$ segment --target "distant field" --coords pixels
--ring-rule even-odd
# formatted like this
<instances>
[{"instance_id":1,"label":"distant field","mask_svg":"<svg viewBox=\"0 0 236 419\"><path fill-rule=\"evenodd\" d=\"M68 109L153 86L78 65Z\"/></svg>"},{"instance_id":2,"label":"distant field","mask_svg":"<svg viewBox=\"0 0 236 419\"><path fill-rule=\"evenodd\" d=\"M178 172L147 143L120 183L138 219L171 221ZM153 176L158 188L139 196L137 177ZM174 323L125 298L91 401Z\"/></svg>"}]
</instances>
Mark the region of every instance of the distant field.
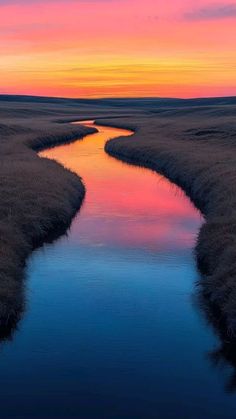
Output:
<instances>
[{"instance_id":1,"label":"distant field","mask_svg":"<svg viewBox=\"0 0 236 419\"><path fill-rule=\"evenodd\" d=\"M233 336L236 332L236 118L236 98L202 99L191 100L165 99L133 99L73 100L46 98L0 96L0 283L0 322L2 334L8 335L20 316L23 305L23 286L22 278L25 259L32 249L55 234L66 229L76 211L80 206L84 193L84 186L79 178L55 162L39 158L35 151L63 142L67 142L82 137L92 131L88 128L70 125L69 121L81 119L95 119L101 123L135 130L135 136L112 140L107 144L106 151L116 157L149 167L164 174L183 188L205 216L206 221L200 233L196 250L197 261L203 276L201 283L201 295L207 297L209 314L216 313L214 317L224 331Z\"/></svg>"}]
</instances>

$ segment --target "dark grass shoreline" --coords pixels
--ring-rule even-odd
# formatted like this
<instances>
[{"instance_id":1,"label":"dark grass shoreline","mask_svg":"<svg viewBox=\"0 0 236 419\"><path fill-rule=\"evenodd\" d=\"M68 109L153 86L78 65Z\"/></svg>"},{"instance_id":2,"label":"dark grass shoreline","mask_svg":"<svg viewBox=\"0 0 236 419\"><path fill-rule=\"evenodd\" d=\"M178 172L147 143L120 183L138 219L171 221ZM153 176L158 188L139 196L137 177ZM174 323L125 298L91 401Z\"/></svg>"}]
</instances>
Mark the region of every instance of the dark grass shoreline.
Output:
<instances>
[{"instance_id":1,"label":"dark grass shoreline","mask_svg":"<svg viewBox=\"0 0 236 419\"><path fill-rule=\"evenodd\" d=\"M95 120L98 124L130 129L135 132L134 136L111 140L106 145L106 151L114 157L158 171L180 186L204 215L206 221L200 232L196 249L196 257L203 276L199 289L205 312L220 334L221 339L233 341L236 333L236 155L236 98L200 99L193 100L163 99L140 99L74 100L47 98L4 97L0 97L0 328L14 323L22 308L23 272L26 258L35 247L43 243L52 232L65 230L73 216L80 206L84 195L84 188L78 176L65 169L54 161L38 158L36 151L74 140L94 131L85 127L70 124L69 122L81 120Z\"/></svg>"},{"instance_id":2,"label":"dark grass shoreline","mask_svg":"<svg viewBox=\"0 0 236 419\"><path fill-rule=\"evenodd\" d=\"M54 161L42 158L37 155L37 151L60 144L70 142L81 138L97 130L79 126L59 126L49 121L45 122L42 131L41 122L37 124L30 120L17 121L17 125L8 122L0 125L1 130L0 155L0 301L0 341L10 338L25 309L24 292L24 271L26 260L32 251L46 242L50 242L66 232L74 216L81 206L85 193L85 188L81 178Z\"/></svg>"},{"instance_id":3,"label":"dark grass shoreline","mask_svg":"<svg viewBox=\"0 0 236 419\"><path fill-rule=\"evenodd\" d=\"M44 149L81 139L86 135L96 132L95 128L71 124L72 121L93 119L100 116L121 116L120 109L113 109L111 105L100 105L96 100L95 103L63 99L11 96L0 95L0 342L11 337L25 309L24 272L27 259L34 249L66 232L72 219L81 206L85 192L85 188L79 176L64 168L57 162L39 157L36 153Z\"/></svg>"},{"instance_id":4,"label":"dark grass shoreline","mask_svg":"<svg viewBox=\"0 0 236 419\"><path fill-rule=\"evenodd\" d=\"M210 119L202 117L201 129L187 127L196 124L193 119L184 123L182 114L179 121L169 118L168 128L164 120L143 122L126 120L122 126L136 131L132 137L112 139L106 143L105 150L108 154L123 161L149 168L162 174L182 188L194 204L204 214L205 222L200 230L195 251L197 263L202 276L199 295L206 315L220 335L221 339L227 340L235 345L236 339L236 163L236 127L233 119L227 127L228 131L222 135L221 121L214 116L214 128ZM232 109L232 116L236 116L236 110ZM107 123L113 125L112 120ZM117 120L113 124L117 126ZM106 121L98 122L104 124Z\"/></svg>"}]
</instances>

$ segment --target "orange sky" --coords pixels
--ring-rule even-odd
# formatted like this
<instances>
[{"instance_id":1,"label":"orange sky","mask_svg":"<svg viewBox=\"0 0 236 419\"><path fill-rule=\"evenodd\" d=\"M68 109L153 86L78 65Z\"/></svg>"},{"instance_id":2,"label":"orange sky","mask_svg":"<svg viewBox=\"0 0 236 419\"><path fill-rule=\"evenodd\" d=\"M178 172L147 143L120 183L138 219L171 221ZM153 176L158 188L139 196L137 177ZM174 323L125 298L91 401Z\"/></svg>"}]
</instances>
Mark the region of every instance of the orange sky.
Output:
<instances>
[{"instance_id":1,"label":"orange sky","mask_svg":"<svg viewBox=\"0 0 236 419\"><path fill-rule=\"evenodd\" d=\"M133 0L0 0L0 93L30 94L75 97L146 96L186 97L236 95L236 1L197 0Z\"/></svg>"}]
</instances>

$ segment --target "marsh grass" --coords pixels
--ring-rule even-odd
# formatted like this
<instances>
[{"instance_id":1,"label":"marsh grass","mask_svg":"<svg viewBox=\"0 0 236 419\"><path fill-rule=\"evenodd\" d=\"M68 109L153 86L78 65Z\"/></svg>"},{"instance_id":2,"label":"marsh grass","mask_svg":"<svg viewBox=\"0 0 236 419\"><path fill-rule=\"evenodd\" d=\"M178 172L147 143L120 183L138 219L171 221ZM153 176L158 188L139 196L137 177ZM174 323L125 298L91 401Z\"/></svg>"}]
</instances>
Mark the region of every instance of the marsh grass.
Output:
<instances>
[{"instance_id":1,"label":"marsh grass","mask_svg":"<svg viewBox=\"0 0 236 419\"><path fill-rule=\"evenodd\" d=\"M6 109L0 110L0 340L10 337L12 332L21 316L24 306L23 274L26 258L35 247L40 246L44 242L56 236L58 232L65 232L72 218L81 205L85 191L84 186L80 178L54 161L40 158L35 151L61 143L67 142L80 138L95 130L79 126L56 123L47 118L43 119L33 117L29 108L26 115L22 117L22 109L18 110L21 116L17 115L17 109L12 105L14 118L10 116L12 111L8 110L8 118L1 116L6 113Z\"/></svg>"},{"instance_id":2,"label":"marsh grass","mask_svg":"<svg viewBox=\"0 0 236 419\"><path fill-rule=\"evenodd\" d=\"M120 159L151 168L164 175L181 187L203 214L205 221L200 231L195 251L198 265L202 275L200 282L201 292L207 299L209 309L214 307L214 312L218 317L218 324L224 327L226 332L224 336L234 341L236 337L236 117L236 105L189 109L187 113L185 109L175 109L163 111L162 115L154 118L151 116L122 121L122 126L135 130L135 135L130 137L111 139L106 145L105 149L111 155ZM117 126L117 120L107 122Z\"/></svg>"},{"instance_id":3,"label":"marsh grass","mask_svg":"<svg viewBox=\"0 0 236 419\"><path fill-rule=\"evenodd\" d=\"M96 119L97 123L135 130L135 136L111 140L106 145L106 152L123 160L151 168L166 176L182 188L204 215L205 222L200 232L196 249L196 256L202 275L199 291L205 300L204 311L214 313L214 323L224 328L222 336L235 339L236 329L236 98L202 99L193 100L149 99L65 100L65 99L0 96L0 331L8 330L10 324L15 325L24 305L24 297L22 289L25 260L32 250L58 231L64 231L80 205L84 194L83 184L78 177L55 162L38 158L36 151L82 137L93 130L77 125L71 125L68 121Z\"/></svg>"}]
</instances>

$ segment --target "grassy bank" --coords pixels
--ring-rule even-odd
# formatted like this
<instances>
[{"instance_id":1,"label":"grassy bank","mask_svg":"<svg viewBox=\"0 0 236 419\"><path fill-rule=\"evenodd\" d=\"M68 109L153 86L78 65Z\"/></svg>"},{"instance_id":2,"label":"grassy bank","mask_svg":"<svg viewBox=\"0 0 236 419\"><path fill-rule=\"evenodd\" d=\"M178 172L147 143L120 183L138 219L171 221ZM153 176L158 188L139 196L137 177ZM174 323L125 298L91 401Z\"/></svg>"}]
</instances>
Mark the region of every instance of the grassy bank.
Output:
<instances>
[{"instance_id":1,"label":"grassy bank","mask_svg":"<svg viewBox=\"0 0 236 419\"><path fill-rule=\"evenodd\" d=\"M120 107L98 101L74 100L0 95L0 341L9 338L14 330L24 310L24 268L26 259L33 249L48 240L52 240L66 231L74 215L81 205L85 191L83 183L79 177L55 162L50 160L38 158L37 151L62 143L70 142L96 130L78 125L71 125L69 121L85 120L101 116L123 116ZM129 113L128 106L125 112Z\"/></svg>"},{"instance_id":2,"label":"grassy bank","mask_svg":"<svg viewBox=\"0 0 236 419\"><path fill-rule=\"evenodd\" d=\"M135 136L111 140L106 146L106 151L115 157L151 168L162 173L182 187L205 216L206 221L200 232L196 249L197 260L203 276L200 290L205 312L210 316L214 316L214 327L222 332L221 339L226 335L234 336L236 332L236 160L236 98L202 99L195 100L155 99L133 99L75 100L5 96L0 96L0 276L0 324L3 336L5 328L16 323L23 306L22 276L25 260L33 248L47 239L51 234L65 230L75 212L79 208L84 192L83 186L79 178L56 163L38 157L36 151L60 143L83 137L89 130L80 126L70 125L67 121L95 119L100 123L135 130Z\"/></svg>"},{"instance_id":3,"label":"grassy bank","mask_svg":"<svg viewBox=\"0 0 236 419\"><path fill-rule=\"evenodd\" d=\"M83 183L79 177L53 161L39 158L35 150L41 149L62 142L67 142L77 138L81 138L94 130L78 126L72 126L68 124L60 124L53 121L46 114L43 119L28 110L26 116L22 117L22 108L17 116L17 109L13 107L12 112L14 117L9 110L9 118L6 118L6 109L0 110L0 335L2 339L10 335L21 315L24 308L23 271L26 258L35 247L52 238L60 232L64 232L69 225L73 216L80 206L85 192Z\"/></svg>"},{"instance_id":4,"label":"grassy bank","mask_svg":"<svg viewBox=\"0 0 236 419\"><path fill-rule=\"evenodd\" d=\"M205 216L205 222L200 232L196 249L197 261L202 274L201 287L201 295L207 302L204 307L209 317L214 316L214 324L218 324L219 329L232 338L236 337L236 118L236 105L230 104L224 106L163 110L160 115L122 120L122 126L135 130L135 136L110 140L106 145L106 150L109 154L122 160L148 167L163 174L183 188L186 193ZM117 125L117 120L100 122Z\"/></svg>"}]
</instances>

